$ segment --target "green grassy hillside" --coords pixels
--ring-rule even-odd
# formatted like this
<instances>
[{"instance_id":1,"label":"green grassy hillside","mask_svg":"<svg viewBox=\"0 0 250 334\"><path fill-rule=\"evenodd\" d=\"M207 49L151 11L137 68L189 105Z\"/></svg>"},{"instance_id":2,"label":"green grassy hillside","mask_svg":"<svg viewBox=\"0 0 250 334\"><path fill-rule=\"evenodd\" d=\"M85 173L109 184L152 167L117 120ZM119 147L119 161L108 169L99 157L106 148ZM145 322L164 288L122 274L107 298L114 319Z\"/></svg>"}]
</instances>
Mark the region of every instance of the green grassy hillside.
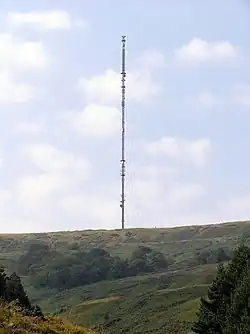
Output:
<instances>
[{"instance_id":1,"label":"green grassy hillside","mask_svg":"<svg viewBox=\"0 0 250 334\"><path fill-rule=\"evenodd\" d=\"M107 333L164 333L174 326L179 329L177 333L185 332L189 328L191 323L195 318L195 314L197 307L197 298L206 293L208 284L210 283L216 271L216 265L208 265L186 270L181 270L172 272L139 276L113 281L105 281L64 291L51 295L49 291L43 291L44 295L37 295L34 290L33 294L41 304L44 309L67 317L78 324L100 329Z\"/></svg>"},{"instance_id":2,"label":"green grassy hillside","mask_svg":"<svg viewBox=\"0 0 250 334\"><path fill-rule=\"evenodd\" d=\"M0 235L0 240L1 260L5 262L9 261L10 263L14 261L28 249L30 243L37 241L43 242L48 244L60 251L65 251L70 252L79 248L86 249L97 247L106 249L115 255L126 257L140 244L145 244L168 255L174 256L178 262L186 261L195 250L200 250L217 246L234 247L242 236L250 234L250 220L243 222L236 222L210 225L196 226L188 226L172 228L136 229L124 230L90 230L67 232L41 233L39 234L20 234Z\"/></svg>"},{"instance_id":3,"label":"green grassy hillside","mask_svg":"<svg viewBox=\"0 0 250 334\"><path fill-rule=\"evenodd\" d=\"M35 333L39 334L44 333L58 334L62 333L81 334L94 334L94 332L90 330L85 329L81 327L73 325L56 317L48 317L44 320L37 318L25 316L19 311L15 310L8 306L1 304L0 307L0 334L9 333L15 333L26 334Z\"/></svg>"},{"instance_id":4,"label":"green grassy hillside","mask_svg":"<svg viewBox=\"0 0 250 334\"><path fill-rule=\"evenodd\" d=\"M79 324L109 333L185 333L189 331L191 322L195 319L195 314L199 304L199 297L206 294L208 284L210 284L215 274L218 261L217 251L223 249L228 253L243 239L247 239L250 234L250 221L201 226L191 226L162 229L134 229L122 231L118 230L81 231L18 235L1 235L0 240L1 262L12 270L16 268L20 257L28 251L31 244L35 242L43 243L49 246L50 254L44 263L30 265L32 270L48 271L48 265L60 254L66 255L65 261L70 262L77 252L98 247L106 250L113 256L118 256L124 259L129 258L139 245L148 246L156 251L162 252L166 258L171 259L169 266L158 272L112 280L106 280L73 288L57 290L46 287L38 288L31 285L29 273L22 276L23 281L33 302L40 304L45 311L61 315Z\"/></svg>"}]
</instances>

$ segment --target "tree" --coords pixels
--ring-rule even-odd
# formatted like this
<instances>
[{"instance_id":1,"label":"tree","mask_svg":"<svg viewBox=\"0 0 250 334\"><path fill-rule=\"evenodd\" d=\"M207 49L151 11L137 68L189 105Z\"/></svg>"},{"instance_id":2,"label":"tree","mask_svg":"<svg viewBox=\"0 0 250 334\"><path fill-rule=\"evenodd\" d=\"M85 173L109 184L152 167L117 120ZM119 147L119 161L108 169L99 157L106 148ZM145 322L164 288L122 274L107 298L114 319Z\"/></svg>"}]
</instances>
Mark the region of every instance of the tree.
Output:
<instances>
[{"instance_id":1,"label":"tree","mask_svg":"<svg viewBox=\"0 0 250 334\"><path fill-rule=\"evenodd\" d=\"M151 248L143 246L141 246L133 252L131 258L131 268L134 268L135 273L141 273L152 272L156 271L160 269L164 269L168 267L168 263L166 259L162 253L151 249Z\"/></svg>"},{"instance_id":2,"label":"tree","mask_svg":"<svg viewBox=\"0 0 250 334\"><path fill-rule=\"evenodd\" d=\"M6 275L4 269L5 268L0 267L0 299L5 299L6 293Z\"/></svg>"},{"instance_id":3,"label":"tree","mask_svg":"<svg viewBox=\"0 0 250 334\"><path fill-rule=\"evenodd\" d=\"M250 253L250 248L242 244L236 250L231 261L227 267L219 264L217 274L213 282L208 291L207 298L201 298L201 302L197 320L193 326L193 331L196 333L200 333L204 334L209 333L244 333L241 328L245 328L250 322L250 305L249 301L250 295L250 273L249 269ZM236 331L232 331L234 327Z\"/></svg>"},{"instance_id":4,"label":"tree","mask_svg":"<svg viewBox=\"0 0 250 334\"><path fill-rule=\"evenodd\" d=\"M13 273L9 276L6 275L4 268L0 268L0 299L6 303L10 303L14 302L15 303L17 302L19 307L20 307L26 315L37 316L44 319L44 317L41 309L38 305L32 306L28 297L24 289L19 276L15 273Z\"/></svg>"},{"instance_id":5,"label":"tree","mask_svg":"<svg viewBox=\"0 0 250 334\"><path fill-rule=\"evenodd\" d=\"M14 272L7 278L6 282L7 292L6 297L7 301L18 301L21 306L25 308L30 309L31 308L31 304L27 295L24 289L19 276Z\"/></svg>"},{"instance_id":6,"label":"tree","mask_svg":"<svg viewBox=\"0 0 250 334\"><path fill-rule=\"evenodd\" d=\"M195 257L199 265L200 264L205 264L220 263L225 262L230 260L231 256L229 250L220 247L216 249L203 250L199 252L196 253Z\"/></svg>"},{"instance_id":7,"label":"tree","mask_svg":"<svg viewBox=\"0 0 250 334\"><path fill-rule=\"evenodd\" d=\"M21 263L28 265L28 269L30 282L34 287L39 288L45 286L60 290L88 284L108 279L111 280L130 276L134 276L141 273L145 273L157 271L167 268L169 263L161 252L155 251L148 247L140 246L134 251L129 259L123 259L117 256L113 256L106 250L99 248L94 248L87 251L77 251L72 254L68 254L52 253L48 249L46 245L36 244L32 244L27 253L20 259ZM39 254L36 253L37 249L43 250L43 259L39 259ZM32 248L36 254L34 257L31 253Z\"/></svg>"},{"instance_id":8,"label":"tree","mask_svg":"<svg viewBox=\"0 0 250 334\"><path fill-rule=\"evenodd\" d=\"M216 263L220 263L222 262L229 261L231 257L230 258L230 253L223 248L219 247L216 251L215 253L215 257Z\"/></svg>"},{"instance_id":9,"label":"tree","mask_svg":"<svg viewBox=\"0 0 250 334\"><path fill-rule=\"evenodd\" d=\"M132 261L136 259L136 260L139 259L145 259L147 255L151 253L152 251L153 250L149 247L145 246L139 246L132 254L131 259Z\"/></svg>"},{"instance_id":10,"label":"tree","mask_svg":"<svg viewBox=\"0 0 250 334\"><path fill-rule=\"evenodd\" d=\"M226 333L249 333L250 325L250 306L249 302L250 292L250 272L248 269L243 280L239 282L232 297L232 301L231 302L230 307L227 307L226 321L225 320L224 331Z\"/></svg>"},{"instance_id":11,"label":"tree","mask_svg":"<svg viewBox=\"0 0 250 334\"><path fill-rule=\"evenodd\" d=\"M151 253L147 254L147 267L149 271L156 271L160 269L166 268L168 267L168 263L166 259L162 253L161 252L153 251Z\"/></svg>"},{"instance_id":12,"label":"tree","mask_svg":"<svg viewBox=\"0 0 250 334\"><path fill-rule=\"evenodd\" d=\"M220 329L220 316L219 312L221 304L221 300L224 289L223 285L225 281L225 270L223 265L219 265L217 275L208 291L208 298L201 297L201 303L200 308L198 314L198 320L194 325L192 329L195 333L205 334L206 333L222 333Z\"/></svg>"}]
</instances>

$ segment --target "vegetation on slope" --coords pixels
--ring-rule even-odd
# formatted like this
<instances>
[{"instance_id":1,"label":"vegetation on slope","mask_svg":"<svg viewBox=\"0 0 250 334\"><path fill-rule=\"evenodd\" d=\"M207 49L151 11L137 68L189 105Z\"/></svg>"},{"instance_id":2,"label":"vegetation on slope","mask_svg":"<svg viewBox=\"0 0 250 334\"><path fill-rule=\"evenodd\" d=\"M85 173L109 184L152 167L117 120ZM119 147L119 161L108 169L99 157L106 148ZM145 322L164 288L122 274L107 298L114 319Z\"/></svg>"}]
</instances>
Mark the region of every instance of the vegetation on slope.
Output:
<instances>
[{"instance_id":1,"label":"vegetation on slope","mask_svg":"<svg viewBox=\"0 0 250 334\"><path fill-rule=\"evenodd\" d=\"M200 267L172 272L158 273L126 278L113 281L104 281L55 293L43 289L42 291L35 290L31 290L33 295L41 304L43 308L60 316L67 317L77 324L96 329L102 329L104 333L110 333L114 334L125 333L170 333L169 326L172 331L174 327L179 329L178 333L185 333L191 326L193 320L195 319L199 297L206 294L208 286L211 282L216 272L216 265L205 265ZM196 300L194 304L188 302Z\"/></svg>"},{"instance_id":2,"label":"vegetation on slope","mask_svg":"<svg viewBox=\"0 0 250 334\"><path fill-rule=\"evenodd\" d=\"M172 228L138 229L124 230L126 231L116 230L112 231L104 230L95 231L87 230L83 231L63 232L32 234L8 235L0 235L0 248L2 261L6 261L13 262L27 251L30 244L38 241L48 245L53 249L62 253L66 252L70 253L76 250L88 250L96 247L105 249L113 255L117 255L125 258L129 257L136 248L140 245L145 245L161 252L165 255L174 256L179 263L182 259L184 250L188 257L195 251L210 249L217 246L230 248L234 247L242 236L247 236L250 232L250 222L238 222L231 223L197 226L188 226Z\"/></svg>"},{"instance_id":3,"label":"vegetation on slope","mask_svg":"<svg viewBox=\"0 0 250 334\"><path fill-rule=\"evenodd\" d=\"M249 302L250 294L250 271L249 267L250 261L250 248L244 245L240 245L237 250L236 250L232 260L227 266L220 265L216 276L209 290L206 298L202 297L201 302L200 309L198 313L198 318L193 327L194 332L200 334L218 333L219 334L233 333L235 334L250 333L250 306Z\"/></svg>"},{"instance_id":4,"label":"vegetation on slope","mask_svg":"<svg viewBox=\"0 0 250 334\"><path fill-rule=\"evenodd\" d=\"M22 310L24 314L34 316L38 316L42 318L43 318L43 314L40 307L37 305L33 306L31 303L27 294L25 291L20 278L15 272L8 276L5 272L3 268L0 268L0 301L3 301L8 303L12 302L16 302Z\"/></svg>"},{"instance_id":5,"label":"vegetation on slope","mask_svg":"<svg viewBox=\"0 0 250 334\"><path fill-rule=\"evenodd\" d=\"M0 270L0 333L41 333L75 333L82 334L93 333L82 328L71 325L62 321L57 318L49 317L44 317L40 307L38 305L32 306L28 296L24 289L19 276L15 272L8 276L2 267Z\"/></svg>"},{"instance_id":6,"label":"vegetation on slope","mask_svg":"<svg viewBox=\"0 0 250 334\"><path fill-rule=\"evenodd\" d=\"M103 329L105 333L167 333L187 333L195 319L200 297L206 294L208 286L215 276L217 264L229 260L236 245L243 239L247 239L250 234L250 222L213 225L181 227L170 229L139 229L120 231L84 231L5 236L0 237L0 252L3 263L10 269L22 271L22 279L34 303L38 303L47 312L53 312L69 319L85 327L97 329ZM108 253L107 257L112 260L118 257L122 261L131 260L133 252L137 250L138 246L149 247L154 251L162 253L167 262L167 266L152 269L148 272L144 270L131 277L123 276L105 276L100 280L90 280L82 285L82 281L73 288L67 289L62 285L60 291L45 284L35 284L32 277L34 272L41 276L46 275L60 263L59 268L76 266L81 254L87 254L96 247ZM30 262L24 259L33 243L41 250L37 252L31 252ZM25 260L23 270L18 264L21 259ZM100 267L95 264L93 272L97 273ZM83 269L82 265L74 269ZM98 263L97 257L94 262Z\"/></svg>"},{"instance_id":7,"label":"vegetation on slope","mask_svg":"<svg viewBox=\"0 0 250 334\"><path fill-rule=\"evenodd\" d=\"M112 280L120 278L135 276L139 274L159 271L167 268L169 263L161 252L155 251L148 247L140 247L134 251L129 259L122 259L117 256L111 256L106 250L98 248L94 248L88 251L76 251L71 254L63 254L50 249L47 244L37 243L32 243L26 253L19 258L18 263L18 269L20 273L29 277L29 281L35 288L47 287L59 290L71 288L105 280Z\"/></svg>"},{"instance_id":8,"label":"vegetation on slope","mask_svg":"<svg viewBox=\"0 0 250 334\"><path fill-rule=\"evenodd\" d=\"M81 327L75 326L56 317L47 317L44 319L37 317L33 317L25 315L21 309L15 305L0 304L0 334L9 333L15 333L26 334L35 333L39 334L44 333L58 334L62 333L79 334L95 334L90 330L88 330Z\"/></svg>"}]
</instances>

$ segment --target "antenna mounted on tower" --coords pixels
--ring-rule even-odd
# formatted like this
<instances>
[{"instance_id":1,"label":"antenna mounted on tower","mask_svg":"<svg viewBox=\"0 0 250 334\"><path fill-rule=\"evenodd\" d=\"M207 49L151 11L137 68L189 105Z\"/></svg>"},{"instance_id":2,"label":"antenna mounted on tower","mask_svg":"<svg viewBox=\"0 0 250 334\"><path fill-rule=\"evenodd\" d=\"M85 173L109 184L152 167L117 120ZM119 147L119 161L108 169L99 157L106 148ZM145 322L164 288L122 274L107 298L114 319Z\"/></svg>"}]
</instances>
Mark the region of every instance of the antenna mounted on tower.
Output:
<instances>
[{"instance_id":1,"label":"antenna mounted on tower","mask_svg":"<svg viewBox=\"0 0 250 334\"><path fill-rule=\"evenodd\" d=\"M121 211L121 226L123 230L125 227L125 166L126 162L125 157L125 109L126 87L125 83L126 77L125 60L126 44L126 36L122 36L122 57L121 78L121 116L122 120L121 133L121 161L120 159L121 165L121 199L120 203Z\"/></svg>"}]
</instances>

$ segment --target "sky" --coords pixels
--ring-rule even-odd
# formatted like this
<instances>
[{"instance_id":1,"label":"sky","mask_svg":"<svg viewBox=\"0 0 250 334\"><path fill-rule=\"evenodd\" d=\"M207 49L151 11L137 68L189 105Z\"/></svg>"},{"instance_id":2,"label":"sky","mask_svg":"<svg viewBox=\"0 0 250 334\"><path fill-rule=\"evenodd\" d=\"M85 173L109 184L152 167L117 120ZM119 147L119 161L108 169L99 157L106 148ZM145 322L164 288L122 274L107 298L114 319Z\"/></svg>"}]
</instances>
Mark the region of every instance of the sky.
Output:
<instances>
[{"instance_id":1,"label":"sky","mask_svg":"<svg viewBox=\"0 0 250 334\"><path fill-rule=\"evenodd\" d=\"M167 227L250 219L250 157L248 151L250 140L250 42L248 37L250 29L250 4L248 0L153 0L122 1L112 0L86 0L22 1L0 0L0 233L42 232L46 231L120 228L120 146L121 114L120 109L121 35L127 35L126 52L127 89L126 97L126 227Z\"/></svg>"}]
</instances>

